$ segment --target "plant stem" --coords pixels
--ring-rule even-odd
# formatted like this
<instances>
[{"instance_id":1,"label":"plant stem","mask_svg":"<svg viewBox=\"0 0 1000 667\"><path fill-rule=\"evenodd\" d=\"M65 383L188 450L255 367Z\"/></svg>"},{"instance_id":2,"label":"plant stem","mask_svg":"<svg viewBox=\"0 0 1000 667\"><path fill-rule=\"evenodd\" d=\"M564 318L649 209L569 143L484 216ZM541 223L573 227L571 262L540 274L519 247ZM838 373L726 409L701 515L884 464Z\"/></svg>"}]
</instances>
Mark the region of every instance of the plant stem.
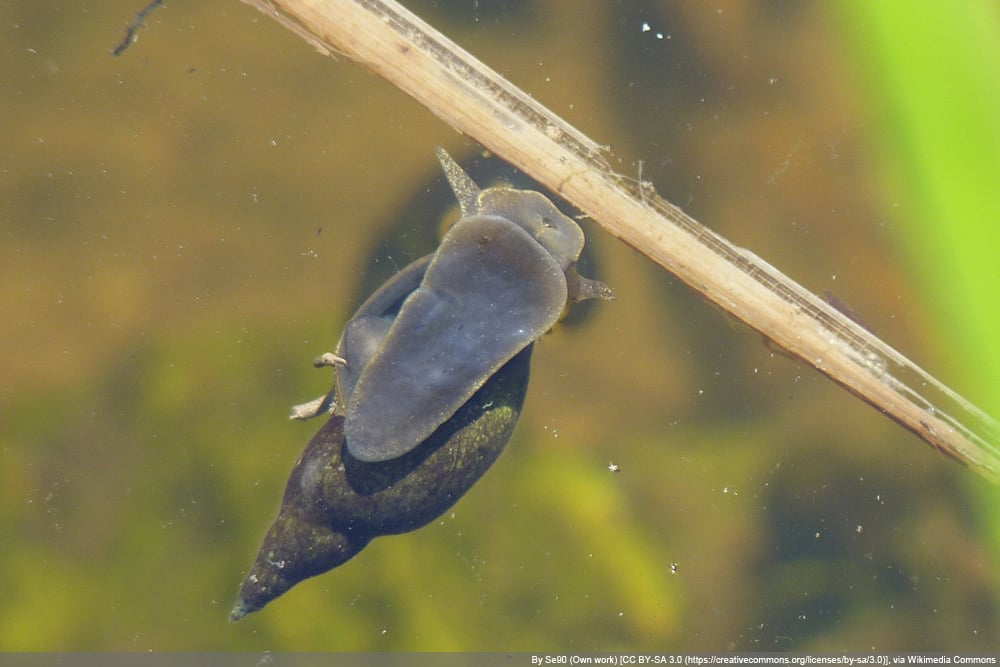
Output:
<instances>
[{"instance_id":1,"label":"plant stem","mask_svg":"<svg viewBox=\"0 0 1000 667\"><path fill-rule=\"evenodd\" d=\"M406 92L454 128L471 137L572 203L605 229L664 267L700 294L881 411L942 452L994 482L1000 481L1000 457L994 443L1000 440L1000 430L995 421L870 332L749 251L732 244L657 195L647 183L637 183L612 171L607 158L609 152L392 0L242 0L277 19L323 52L336 52L362 64Z\"/></svg>"}]
</instances>

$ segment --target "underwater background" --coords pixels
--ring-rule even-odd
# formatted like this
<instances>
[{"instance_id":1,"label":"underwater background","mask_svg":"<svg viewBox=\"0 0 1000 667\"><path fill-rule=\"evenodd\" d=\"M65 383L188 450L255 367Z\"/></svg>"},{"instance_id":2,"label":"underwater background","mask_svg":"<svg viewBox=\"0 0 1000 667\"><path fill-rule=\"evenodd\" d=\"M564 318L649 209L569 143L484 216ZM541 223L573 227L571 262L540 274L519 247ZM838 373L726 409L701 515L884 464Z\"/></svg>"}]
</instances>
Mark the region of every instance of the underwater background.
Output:
<instances>
[{"instance_id":1,"label":"underwater background","mask_svg":"<svg viewBox=\"0 0 1000 667\"><path fill-rule=\"evenodd\" d=\"M504 455L452 510L417 532L377 539L348 564L302 584L237 625L227 619L237 591L276 512L289 471L321 422L288 422L288 408L329 390L332 374L312 368L311 359L333 348L348 317L379 282L424 253L453 209L433 150L438 144L488 177L490 156L387 83L354 63L322 57L278 24L240 3L170 2L149 16L137 42L118 58L110 54L143 2L73 3L19 0L0 3L0 309L0 597L0 650L549 651L997 650L1000 641L1000 588L995 490L803 364L786 358L643 257L587 223L589 274L612 286L618 297L558 326L536 344L525 410ZM976 185L997 183L996 75L1000 19L989 3L967 3L965 33L959 11L867 10L862 3L518 1L426 2L404 4L613 152L619 172L653 183L659 193L732 241L759 255L816 293L832 292L892 345L994 415L998 413L995 287L1000 277L972 271L995 261L997 207L975 210ZM913 52L956 83L939 111L953 162L941 161L908 111L924 109L890 67L909 58L886 30L905 16L926 17L939 51L909 31ZM988 84L961 79L963 47ZM972 230L965 240L944 216L957 211Z\"/></svg>"}]
</instances>

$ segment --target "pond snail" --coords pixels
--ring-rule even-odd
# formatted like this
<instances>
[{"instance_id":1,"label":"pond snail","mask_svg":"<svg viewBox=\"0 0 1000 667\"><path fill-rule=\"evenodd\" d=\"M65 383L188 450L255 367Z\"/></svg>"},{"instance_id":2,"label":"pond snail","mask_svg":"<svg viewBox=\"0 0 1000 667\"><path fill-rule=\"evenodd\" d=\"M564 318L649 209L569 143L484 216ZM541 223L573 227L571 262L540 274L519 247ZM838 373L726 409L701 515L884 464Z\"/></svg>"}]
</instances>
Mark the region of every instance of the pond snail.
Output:
<instances>
[{"instance_id":1,"label":"pond snail","mask_svg":"<svg viewBox=\"0 0 1000 667\"><path fill-rule=\"evenodd\" d=\"M236 621L275 599L297 583L343 564L377 536L413 531L444 513L479 479L502 452L516 425L527 389L532 344L555 324L568 304L592 298L612 299L611 290L601 283L578 275L575 266L585 243L582 229L540 193L500 186L481 190L444 150L438 149L439 159L461 207L461 216L433 254L412 263L380 287L348 321L335 353L324 355L317 364L337 366L337 386L326 396L292 410L296 419L331 412L330 418L308 445L292 470L279 511L240 590L231 618Z\"/></svg>"}]
</instances>

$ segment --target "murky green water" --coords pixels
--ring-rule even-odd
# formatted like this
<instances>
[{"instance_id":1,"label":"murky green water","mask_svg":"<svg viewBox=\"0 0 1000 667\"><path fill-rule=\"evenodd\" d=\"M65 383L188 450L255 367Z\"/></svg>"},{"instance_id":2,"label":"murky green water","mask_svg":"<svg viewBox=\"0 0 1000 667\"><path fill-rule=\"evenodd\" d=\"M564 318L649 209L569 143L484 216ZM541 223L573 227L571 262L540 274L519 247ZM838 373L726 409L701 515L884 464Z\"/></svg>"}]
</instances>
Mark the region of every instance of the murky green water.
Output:
<instances>
[{"instance_id":1,"label":"murky green water","mask_svg":"<svg viewBox=\"0 0 1000 667\"><path fill-rule=\"evenodd\" d=\"M0 330L0 557L6 583L0 598L0 650L651 650L990 649L999 631L997 576L968 495L980 483L814 372L773 352L631 249L586 226L597 272L619 296L572 326L560 326L536 346L526 409L506 453L456 507L424 530L374 541L355 561L302 585L237 626L226 619L239 585L275 512L290 468L319 424L287 422L288 407L328 390L331 378L309 362L335 344L342 326L366 293L362 280L374 268L386 275L421 254L441 223L419 199L428 187L442 187L434 145L468 157L477 148L362 67L318 56L291 34L240 4L173 1L150 17L139 41L119 59L109 54L141 3L9 2L0 10L4 67L0 75L0 304L8 319ZM654 183L659 192L738 244L749 248L816 292L833 291L904 352L950 380L941 334L897 257L893 227L876 191L866 110L837 34L822 7L810 4L584 3L526 2L449 14L432 2L412 3L415 10L624 159L616 168Z\"/></svg>"}]
</instances>

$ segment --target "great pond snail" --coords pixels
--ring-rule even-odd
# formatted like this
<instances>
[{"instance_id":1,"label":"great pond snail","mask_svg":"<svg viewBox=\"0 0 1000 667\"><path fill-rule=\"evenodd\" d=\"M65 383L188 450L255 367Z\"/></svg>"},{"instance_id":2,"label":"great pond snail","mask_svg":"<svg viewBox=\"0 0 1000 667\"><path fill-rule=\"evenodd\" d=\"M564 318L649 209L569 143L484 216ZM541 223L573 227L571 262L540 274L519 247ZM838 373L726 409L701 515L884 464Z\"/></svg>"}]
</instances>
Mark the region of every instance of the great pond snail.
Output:
<instances>
[{"instance_id":1,"label":"great pond snail","mask_svg":"<svg viewBox=\"0 0 1000 667\"><path fill-rule=\"evenodd\" d=\"M513 431L527 391L532 344L556 323L568 304L592 298L612 298L611 290L600 282L580 277L575 267L585 242L581 228L540 193L501 186L481 190L446 152L438 148L438 157L461 207L461 219L447 232L436 252L407 266L378 289L348 321L335 353L324 355L322 365L337 365L337 386L325 397L295 409L295 418L332 413L293 467L279 511L242 586L230 618L238 620L275 599L297 583L343 564L375 537L414 530L444 513L480 478L501 453Z\"/></svg>"}]
</instances>

